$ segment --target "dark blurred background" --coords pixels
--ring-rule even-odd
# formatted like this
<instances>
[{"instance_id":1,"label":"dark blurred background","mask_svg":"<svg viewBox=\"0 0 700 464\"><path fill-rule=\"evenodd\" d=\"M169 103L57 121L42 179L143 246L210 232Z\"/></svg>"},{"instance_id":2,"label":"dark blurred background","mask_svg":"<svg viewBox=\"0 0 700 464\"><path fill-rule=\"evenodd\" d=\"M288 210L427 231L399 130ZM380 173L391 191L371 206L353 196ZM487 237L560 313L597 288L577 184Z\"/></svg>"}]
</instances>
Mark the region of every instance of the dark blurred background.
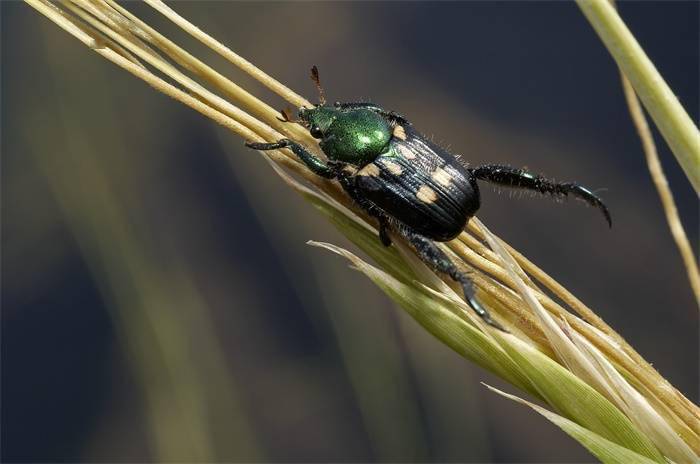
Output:
<instances>
[{"instance_id":1,"label":"dark blurred background","mask_svg":"<svg viewBox=\"0 0 700 464\"><path fill-rule=\"evenodd\" d=\"M291 193L256 153L244 148L240 139L105 61L22 2L2 1L2 458L4 462L91 462L205 461L580 462L592 459L580 446L539 416L484 389L480 381L513 390L432 339L344 260L304 244L309 238L352 247L307 204ZM602 316L683 393L698 401L698 312L625 105L615 64L575 5L567 2L360 3L176 2L173 8L290 87L315 100L307 68L316 63L331 100L372 100L408 115L415 125L472 163L505 162L564 179L577 180L601 193L612 211L615 226L609 231L597 212L576 202L560 203L485 190L480 218L494 231L544 268ZM621 14L695 122L698 118L699 2L621 2ZM209 52L144 5L131 2L127 7L278 108L285 103ZM673 157L657 133L661 157L691 242L698 244L698 200Z\"/></svg>"}]
</instances>

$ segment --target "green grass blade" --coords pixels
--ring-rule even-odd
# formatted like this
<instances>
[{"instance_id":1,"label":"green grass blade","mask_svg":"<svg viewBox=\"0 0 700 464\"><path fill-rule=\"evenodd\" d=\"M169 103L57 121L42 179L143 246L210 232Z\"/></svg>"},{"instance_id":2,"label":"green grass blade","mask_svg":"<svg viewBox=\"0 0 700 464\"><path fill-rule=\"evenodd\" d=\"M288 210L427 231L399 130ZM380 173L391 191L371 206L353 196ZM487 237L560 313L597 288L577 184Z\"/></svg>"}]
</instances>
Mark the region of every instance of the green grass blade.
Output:
<instances>
[{"instance_id":1,"label":"green grass blade","mask_svg":"<svg viewBox=\"0 0 700 464\"><path fill-rule=\"evenodd\" d=\"M677 98L620 17L611 3L607 0L577 0L577 4L598 34L624 74L629 80L686 174L696 192L700 192L700 134L697 128Z\"/></svg>"},{"instance_id":2,"label":"green grass blade","mask_svg":"<svg viewBox=\"0 0 700 464\"><path fill-rule=\"evenodd\" d=\"M448 307L449 303L436 298L434 294L428 291L421 285L415 283L409 284L400 281L388 273L368 264L348 251L330 244L314 242L309 243L329 250L349 259L354 267L366 275L420 324L437 338L462 356L493 372L519 388L537 395L536 392L509 357L493 340L458 316Z\"/></svg>"},{"instance_id":3,"label":"green grass blade","mask_svg":"<svg viewBox=\"0 0 700 464\"><path fill-rule=\"evenodd\" d=\"M552 422L577 441L605 464L626 464L630 463L643 464L652 464L657 462L633 451L608 440L593 432L561 416L532 403L494 388L486 384L487 388L503 396L512 400L528 406Z\"/></svg>"},{"instance_id":4,"label":"green grass blade","mask_svg":"<svg viewBox=\"0 0 700 464\"><path fill-rule=\"evenodd\" d=\"M621 411L597 391L555 361L523 342L512 337L501 337L506 342L502 345L511 357L527 374L530 380L538 389L545 401L566 417L608 440L657 462L663 463L665 460L648 437L641 433Z\"/></svg>"},{"instance_id":5,"label":"green grass blade","mask_svg":"<svg viewBox=\"0 0 700 464\"><path fill-rule=\"evenodd\" d=\"M602 394L614 405L665 455L678 462L696 462L697 458L688 445L684 442L649 404L617 371L607 359L589 342L564 321L561 327L553 317L548 314L516 272L517 264L500 243L498 239L490 233L486 227L482 226L485 237L492 249L501 257L506 269L518 287L519 293L537 317L546 336L558 357L567 368L578 378Z\"/></svg>"}]
</instances>

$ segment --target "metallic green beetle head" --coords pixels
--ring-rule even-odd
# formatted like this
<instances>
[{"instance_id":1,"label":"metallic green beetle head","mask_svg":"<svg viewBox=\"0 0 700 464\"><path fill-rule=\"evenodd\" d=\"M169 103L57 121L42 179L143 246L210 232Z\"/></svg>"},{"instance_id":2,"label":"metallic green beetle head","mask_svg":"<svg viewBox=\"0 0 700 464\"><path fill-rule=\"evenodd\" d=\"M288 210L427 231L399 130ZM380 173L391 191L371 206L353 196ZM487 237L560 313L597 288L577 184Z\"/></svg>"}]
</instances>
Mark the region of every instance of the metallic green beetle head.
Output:
<instances>
[{"instance_id":1,"label":"metallic green beetle head","mask_svg":"<svg viewBox=\"0 0 700 464\"><path fill-rule=\"evenodd\" d=\"M302 124L308 128L312 137L319 139L323 139L325 133L327 133L338 115L340 113L335 107L320 105L310 109L306 108L300 108L298 114Z\"/></svg>"}]
</instances>

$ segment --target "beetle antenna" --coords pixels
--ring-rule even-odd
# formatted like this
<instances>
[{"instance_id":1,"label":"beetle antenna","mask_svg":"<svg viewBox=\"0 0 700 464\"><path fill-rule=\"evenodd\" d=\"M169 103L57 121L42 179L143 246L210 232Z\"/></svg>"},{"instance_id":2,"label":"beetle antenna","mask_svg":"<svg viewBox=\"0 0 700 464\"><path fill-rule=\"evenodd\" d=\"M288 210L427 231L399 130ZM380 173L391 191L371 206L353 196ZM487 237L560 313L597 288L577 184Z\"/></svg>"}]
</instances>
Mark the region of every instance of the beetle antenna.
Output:
<instances>
[{"instance_id":1,"label":"beetle antenna","mask_svg":"<svg viewBox=\"0 0 700 464\"><path fill-rule=\"evenodd\" d=\"M322 87L321 87L319 74L317 66L313 65L311 69L311 78L314 82L317 88L319 95L319 106L325 105L326 101L325 94Z\"/></svg>"}]
</instances>

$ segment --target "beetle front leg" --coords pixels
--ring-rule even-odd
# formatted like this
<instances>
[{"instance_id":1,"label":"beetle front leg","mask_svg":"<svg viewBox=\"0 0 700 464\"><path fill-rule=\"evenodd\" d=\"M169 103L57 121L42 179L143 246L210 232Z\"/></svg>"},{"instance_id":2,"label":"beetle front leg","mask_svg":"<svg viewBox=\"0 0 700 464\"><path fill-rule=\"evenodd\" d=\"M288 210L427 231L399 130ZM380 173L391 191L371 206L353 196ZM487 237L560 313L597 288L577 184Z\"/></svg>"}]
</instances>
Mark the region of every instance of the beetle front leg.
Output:
<instances>
[{"instance_id":1,"label":"beetle front leg","mask_svg":"<svg viewBox=\"0 0 700 464\"><path fill-rule=\"evenodd\" d=\"M508 331L492 318L490 314L479 302L476 297L476 291L470 278L453 263L449 258L434 242L423 236L407 228L399 228L399 232L412 244L420 257L428 266L437 271L448 275L455 281L459 283L463 289L464 295L469 305L485 323L504 332Z\"/></svg>"},{"instance_id":2,"label":"beetle front leg","mask_svg":"<svg viewBox=\"0 0 700 464\"><path fill-rule=\"evenodd\" d=\"M303 145L289 139L282 139L274 143L268 143L246 142L245 145L250 148L263 151L274 150L285 148L291 149L310 170L319 176L330 179L337 177L337 172L328 166L320 159L307 150Z\"/></svg>"},{"instance_id":3,"label":"beetle front leg","mask_svg":"<svg viewBox=\"0 0 700 464\"><path fill-rule=\"evenodd\" d=\"M601 199L586 188L576 183L560 183L550 180L538 175L532 174L524 170L502 165L485 165L470 169L470 171L476 178L507 187L520 188L531 190L544 194L562 197L570 194L586 202L590 205L600 209L610 227L612 226L610 214L606 206Z\"/></svg>"}]
</instances>

